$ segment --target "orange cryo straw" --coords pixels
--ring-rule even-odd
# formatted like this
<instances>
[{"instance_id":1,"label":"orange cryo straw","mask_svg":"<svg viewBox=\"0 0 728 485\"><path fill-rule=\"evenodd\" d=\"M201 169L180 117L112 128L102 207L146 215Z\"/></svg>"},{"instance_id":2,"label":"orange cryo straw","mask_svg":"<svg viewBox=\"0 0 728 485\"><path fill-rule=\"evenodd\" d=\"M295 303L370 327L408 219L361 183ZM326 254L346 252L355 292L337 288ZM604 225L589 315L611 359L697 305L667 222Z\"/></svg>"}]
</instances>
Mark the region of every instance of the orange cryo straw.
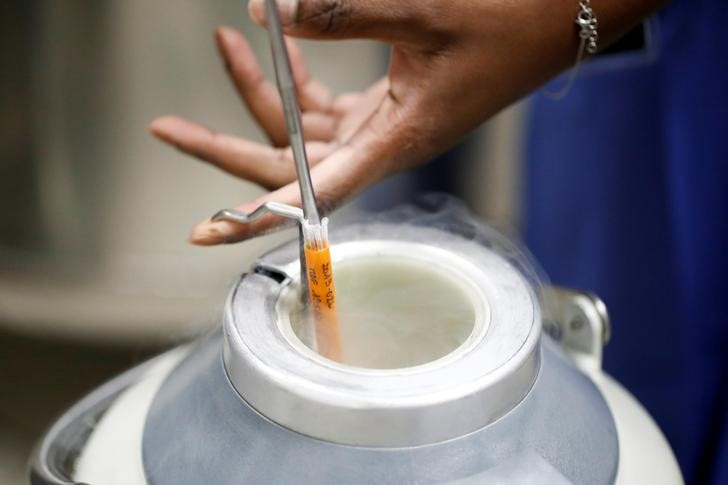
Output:
<instances>
[{"instance_id":1,"label":"orange cryo straw","mask_svg":"<svg viewBox=\"0 0 728 485\"><path fill-rule=\"evenodd\" d=\"M341 348L338 321L336 317L336 299L328 243L326 233L326 218L320 221L308 164L299 102L293 75L275 0L266 0L266 16L278 88L283 106L283 110L299 186L303 212L302 227L305 244L304 250L307 267L310 297L319 353L333 360L341 361Z\"/></svg>"},{"instance_id":2,"label":"orange cryo straw","mask_svg":"<svg viewBox=\"0 0 728 485\"><path fill-rule=\"evenodd\" d=\"M307 243L305 247L305 255L311 310L315 329L318 352L322 355L334 361L341 362L342 356L341 342L336 305L336 293L333 276L331 257L328 243L325 239L320 246L315 248L313 244Z\"/></svg>"}]
</instances>

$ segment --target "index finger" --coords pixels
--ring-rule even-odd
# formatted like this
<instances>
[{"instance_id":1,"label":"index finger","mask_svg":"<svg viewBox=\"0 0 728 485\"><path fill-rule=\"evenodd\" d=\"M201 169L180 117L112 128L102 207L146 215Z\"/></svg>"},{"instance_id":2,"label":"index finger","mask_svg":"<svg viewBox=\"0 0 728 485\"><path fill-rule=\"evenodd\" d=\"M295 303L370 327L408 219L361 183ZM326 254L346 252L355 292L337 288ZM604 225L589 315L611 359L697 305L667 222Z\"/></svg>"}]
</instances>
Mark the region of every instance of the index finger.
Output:
<instances>
[{"instance_id":1,"label":"index finger","mask_svg":"<svg viewBox=\"0 0 728 485\"><path fill-rule=\"evenodd\" d=\"M389 98L385 98L377 111L347 140L343 140L338 149L311 169L311 176L319 209L325 214L398 168L405 166L403 151L407 152L407 157L412 156L411 149L405 150L400 142L409 129L406 124L394 120L403 120L397 113L398 105ZM271 231L285 221L275 216L266 216L249 224L240 224L224 221L214 222L207 220L197 225L190 234L189 241L194 244L203 245L213 245L241 241ZM250 203L241 205L235 208L246 213L252 211L264 202L273 201L301 207L300 194L297 180Z\"/></svg>"},{"instance_id":2,"label":"index finger","mask_svg":"<svg viewBox=\"0 0 728 485\"><path fill-rule=\"evenodd\" d=\"M312 180L316 189L317 205L322 214L328 213L354 193L352 179L356 172L347 173L341 168L351 164L355 151L349 147L343 147L334 154L318 164L328 164L322 170L315 167L311 170ZM190 232L189 241L193 244L205 246L239 242L271 231L286 226L287 220L278 216L267 215L249 224L242 224L225 221L215 221L207 220L200 223ZM298 183L294 181L275 191L269 193L251 202L239 205L234 208L240 212L250 213L265 202L274 201L300 207L301 205Z\"/></svg>"}]
</instances>

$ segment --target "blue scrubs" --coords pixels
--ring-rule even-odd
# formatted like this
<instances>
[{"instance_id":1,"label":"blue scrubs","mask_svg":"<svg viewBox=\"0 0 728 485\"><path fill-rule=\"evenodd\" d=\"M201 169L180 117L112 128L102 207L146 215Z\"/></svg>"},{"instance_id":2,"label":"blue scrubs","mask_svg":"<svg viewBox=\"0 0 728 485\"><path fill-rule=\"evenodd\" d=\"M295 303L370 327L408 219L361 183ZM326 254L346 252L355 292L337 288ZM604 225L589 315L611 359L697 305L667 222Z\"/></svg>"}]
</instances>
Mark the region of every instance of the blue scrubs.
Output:
<instances>
[{"instance_id":1,"label":"blue scrubs","mask_svg":"<svg viewBox=\"0 0 728 485\"><path fill-rule=\"evenodd\" d=\"M526 243L555 283L592 290L605 300L612 319L613 337L605 350L605 368L638 397L660 425L674 449L688 483L728 484L728 34L725 28L726 10L723 0L676 0L650 20L648 48L635 52L598 57L584 64L568 97L556 102L541 94L534 95L527 136L525 211ZM548 86L554 91L563 82L561 78Z\"/></svg>"}]
</instances>

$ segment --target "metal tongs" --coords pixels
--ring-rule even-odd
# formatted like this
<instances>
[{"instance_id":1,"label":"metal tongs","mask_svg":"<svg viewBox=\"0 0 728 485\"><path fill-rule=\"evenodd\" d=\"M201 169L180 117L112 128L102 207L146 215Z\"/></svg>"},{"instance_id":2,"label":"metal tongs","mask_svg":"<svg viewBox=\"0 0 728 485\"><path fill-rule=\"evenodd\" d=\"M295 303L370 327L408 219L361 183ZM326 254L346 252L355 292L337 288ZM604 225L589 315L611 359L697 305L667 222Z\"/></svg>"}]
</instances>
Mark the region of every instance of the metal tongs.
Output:
<instances>
[{"instance_id":1,"label":"metal tongs","mask_svg":"<svg viewBox=\"0 0 728 485\"><path fill-rule=\"evenodd\" d=\"M299 235L301 274L301 284L306 286L306 272L304 252L305 243L304 236L304 227L320 226L322 221L319 216L308 164L302 127L300 106L281 24L275 0L265 0L266 8L266 18L277 84L282 103L290 144L293 154L303 209L286 204L274 202L265 203L249 213L231 209L224 209L213 215L212 220L217 221L223 220L245 224L253 221L268 213L299 221ZM308 293L303 291L303 296Z\"/></svg>"}]
</instances>

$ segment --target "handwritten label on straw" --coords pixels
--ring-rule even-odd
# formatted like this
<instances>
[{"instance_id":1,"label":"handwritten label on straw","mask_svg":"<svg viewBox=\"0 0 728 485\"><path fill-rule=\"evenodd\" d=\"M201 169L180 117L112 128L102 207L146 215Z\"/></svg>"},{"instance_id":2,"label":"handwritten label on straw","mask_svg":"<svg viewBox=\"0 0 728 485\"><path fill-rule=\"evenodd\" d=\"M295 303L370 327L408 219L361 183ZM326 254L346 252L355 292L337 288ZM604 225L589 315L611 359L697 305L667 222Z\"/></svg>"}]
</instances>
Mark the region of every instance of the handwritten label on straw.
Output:
<instances>
[{"instance_id":1,"label":"handwritten label on straw","mask_svg":"<svg viewBox=\"0 0 728 485\"><path fill-rule=\"evenodd\" d=\"M320 354L332 360L340 362L342 358L341 343L336 305L336 297L330 253L328 244L324 244L323 248L318 249L310 247L305 247L305 256L308 274L307 273L312 315L316 332L317 347Z\"/></svg>"}]
</instances>

